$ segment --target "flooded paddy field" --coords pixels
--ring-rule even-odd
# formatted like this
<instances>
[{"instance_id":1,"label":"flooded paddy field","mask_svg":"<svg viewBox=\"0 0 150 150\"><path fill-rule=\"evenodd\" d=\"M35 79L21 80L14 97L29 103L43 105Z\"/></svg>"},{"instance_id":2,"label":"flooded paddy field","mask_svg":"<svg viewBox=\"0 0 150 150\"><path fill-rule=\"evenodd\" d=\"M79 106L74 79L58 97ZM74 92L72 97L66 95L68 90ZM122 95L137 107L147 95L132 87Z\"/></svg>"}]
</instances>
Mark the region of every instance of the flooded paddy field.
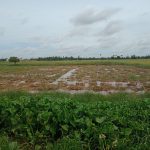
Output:
<instances>
[{"instance_id":1,"label":"flooded paddy field","mask_svg":"<svg viewBox=\"0 0 150 150\"><path fill-rule=\"evenodd\" d=\"M43 91L60 91L72 93L96 92L98 93L105 94L123 92L132 93L136 93L140 94L141 93L150 92L150 69L142 67L137 66L115 65L100 64L98 65L68 65L44 66L28 67L17 72L11 71L0 70L0 90L2 91L21 90L31 92L31 93ZM10 66L13 67L15 66Z\"/></svg>"}]
</instances>

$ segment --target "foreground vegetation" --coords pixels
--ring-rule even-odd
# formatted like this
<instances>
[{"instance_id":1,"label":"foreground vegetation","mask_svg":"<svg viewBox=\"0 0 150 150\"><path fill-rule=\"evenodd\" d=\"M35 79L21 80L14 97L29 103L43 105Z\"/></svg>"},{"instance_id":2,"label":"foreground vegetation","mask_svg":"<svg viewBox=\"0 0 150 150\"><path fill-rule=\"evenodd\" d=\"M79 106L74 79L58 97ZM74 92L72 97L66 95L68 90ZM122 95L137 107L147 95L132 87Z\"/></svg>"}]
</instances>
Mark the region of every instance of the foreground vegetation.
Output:
<instances>
[{"instance_id":1,"label":"foreground vegetation","mask_svg":"<svg viewBox=\"0 0 150 150\"><path fill-rule=\"evenodd\" d=\"M0 143L0 149L55 149L70 150L85 149L108 149L106 150L113 149L140 149L149 150L150 141L150 94L138 95L140 96L124 94L119 94L104 96L97 94L92 94L88 93L76 95L72 95L61 93L47 93L31 94L18 92L0 93L0 136L1 134Z\"/></svg>"}]
</instances>

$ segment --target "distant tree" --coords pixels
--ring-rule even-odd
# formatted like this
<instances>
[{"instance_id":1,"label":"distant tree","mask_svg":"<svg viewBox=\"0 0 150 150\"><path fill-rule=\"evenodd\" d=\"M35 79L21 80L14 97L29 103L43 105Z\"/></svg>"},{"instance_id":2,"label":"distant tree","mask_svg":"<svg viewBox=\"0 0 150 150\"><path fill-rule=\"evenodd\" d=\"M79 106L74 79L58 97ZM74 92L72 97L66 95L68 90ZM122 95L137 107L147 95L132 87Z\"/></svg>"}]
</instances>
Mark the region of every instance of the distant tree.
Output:
<instances>
[{"instance_id":1,"label":"distant tree","mask_svg":"<svg viewBox=\"0 0 150 150\"><path fill-rule=\"evenodd\" d=\"M132 54L131 59L136 59L136 57L137 56L133 55Z\"/></svg>"},{"instance_id":2,"label":"distant tree","mask_svg":"<svg viewBox=\"0 0 150 150\"><path fill-rule=\"evenodd\" d=\"M10 57L8 61L11 62L13 62L15 64L21 60L17 57Z\"/></svg>"},{"instance_id":3,"label":"distant tree","mask_svg":"<svg viewBox=\"0 0 150 150\"><path fill-rule=\"evenodd\" d=\"M8 59L6 58L1 58L0 61L6 61Z\"/></svg>"},{"instance_id":4,"label":"distant tree","mask_svg":"<svg viewBox=\"0 0 150 150\"><path fill-rule=\"evenodd\" d=\"M118 56L115 58L119 59L122 57Z\"/></svg>"}]
</instances>

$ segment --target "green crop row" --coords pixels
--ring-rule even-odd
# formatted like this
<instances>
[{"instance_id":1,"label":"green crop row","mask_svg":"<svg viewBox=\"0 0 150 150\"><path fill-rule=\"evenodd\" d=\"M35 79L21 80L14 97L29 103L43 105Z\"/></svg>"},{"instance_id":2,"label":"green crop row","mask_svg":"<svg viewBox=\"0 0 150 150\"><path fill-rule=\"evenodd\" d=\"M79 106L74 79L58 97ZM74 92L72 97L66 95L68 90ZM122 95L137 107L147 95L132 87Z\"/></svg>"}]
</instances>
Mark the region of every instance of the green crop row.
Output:
<instances>
[{"instance_id":1,"label":"green crop row","mask_svg":"<svg viewBox=\"0 0 150 150\"><path fill-rule=\"evenodd\" d=\"M98 149L102 150L117 149L145 149L143 150L149 149L150 141L150 100L149 95L138 98L134 96L119 95L104 97L89 94L90 100L88 101L80 101L80 96L72 96L57 94L41 94L34 95L30 94L22 94L14 95L1 94L0 99L0 134L7 136L12 143L1 146L0 149L4 149L12 145L18 149L89 149L94 150ZM15 146L17 145L12 141L17 141L19 146ZM88 97L86 94L81 97ZM97 100L92 99L97 97Z\"/></svg>"}]
</instances>

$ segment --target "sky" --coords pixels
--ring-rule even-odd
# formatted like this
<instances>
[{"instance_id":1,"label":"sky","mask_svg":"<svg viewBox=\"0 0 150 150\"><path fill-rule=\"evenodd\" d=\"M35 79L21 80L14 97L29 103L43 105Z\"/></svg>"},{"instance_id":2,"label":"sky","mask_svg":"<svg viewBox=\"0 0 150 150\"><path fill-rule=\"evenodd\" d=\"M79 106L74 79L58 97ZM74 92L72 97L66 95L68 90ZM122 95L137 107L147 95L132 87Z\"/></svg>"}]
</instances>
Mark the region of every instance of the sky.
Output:
<instances>
[{"instance_id":1,"label":"sky","mask_svg":"<svg viewBox=\"0 0 150 150\"><path fill-rule=\"evenodd\" d=\"M11 56L16 56L20 58L24 58L47 57L52 56L97 57L108 57L114 55L122 55L126 56L135 54L139 56L150 55L150 0L0 0L0 58L7 58Z\"/></svg>"}]
</instances>

